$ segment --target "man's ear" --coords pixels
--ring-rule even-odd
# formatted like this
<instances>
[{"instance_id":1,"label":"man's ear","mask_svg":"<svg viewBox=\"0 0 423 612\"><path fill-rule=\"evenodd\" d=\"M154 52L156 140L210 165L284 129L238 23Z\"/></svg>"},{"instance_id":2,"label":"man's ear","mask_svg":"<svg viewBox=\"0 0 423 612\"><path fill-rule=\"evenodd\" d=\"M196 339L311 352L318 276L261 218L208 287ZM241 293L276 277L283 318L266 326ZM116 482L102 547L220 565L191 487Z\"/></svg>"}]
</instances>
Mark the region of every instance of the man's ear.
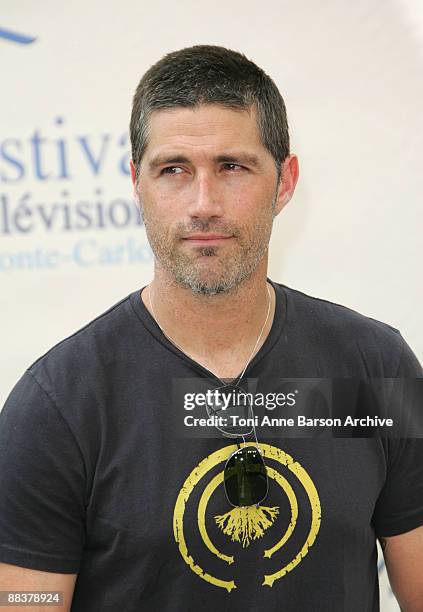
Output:
<instances>
[{"instance_id":1,"label":"man's ear","mask_svg":"<svg viewBox=\"0 0 423 612\"><path fill-rule=\"evenodd\" d=\"M134 199L138 202L139 200L138 189L138 185L136 169L132 159L130 161L130 165L131 179L133 187L133 195Z\"/></svg>"},{"instance_id":2,"label":"man's ear","mask_svg":"<svg viewBox=\"0 0 423 612\"><path fill-rule=\"evenodd\" d=\"M281 166L281 175L274 210L274 216L278 215L290 200L295 190L299 174L299 165L297 155L289 155L283 162Z\"/></svg>"}]
</instances>

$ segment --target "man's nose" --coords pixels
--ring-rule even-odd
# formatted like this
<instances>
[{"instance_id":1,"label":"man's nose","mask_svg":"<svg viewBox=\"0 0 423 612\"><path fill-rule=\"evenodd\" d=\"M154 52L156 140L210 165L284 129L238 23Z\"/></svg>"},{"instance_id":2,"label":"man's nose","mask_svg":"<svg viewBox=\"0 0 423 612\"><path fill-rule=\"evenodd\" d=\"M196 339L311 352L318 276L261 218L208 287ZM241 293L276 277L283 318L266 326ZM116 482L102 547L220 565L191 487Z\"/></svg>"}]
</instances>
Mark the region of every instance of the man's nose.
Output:
<instances>
[{"instance_id":1,"label":"man's nose","mask_svg":"<svg viewBox=\"0 0 423 612\"><path fill-rule=\"evenodd\" d=\"M222 192L217 183L217 178L210 175L210 174L198 175L194 182L189 205L188 212L191 217L205 218L218 217L223 214L223 209Z\"/></svg>"}]
</instances>

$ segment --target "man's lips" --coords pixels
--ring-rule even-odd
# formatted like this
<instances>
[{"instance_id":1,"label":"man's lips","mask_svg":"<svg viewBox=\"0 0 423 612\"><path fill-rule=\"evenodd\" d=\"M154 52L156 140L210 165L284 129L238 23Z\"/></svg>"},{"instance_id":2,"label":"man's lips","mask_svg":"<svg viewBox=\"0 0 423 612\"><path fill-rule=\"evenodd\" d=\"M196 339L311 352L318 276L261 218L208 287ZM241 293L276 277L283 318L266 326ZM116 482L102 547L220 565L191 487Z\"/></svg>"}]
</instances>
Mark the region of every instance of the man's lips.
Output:
<instances>
[{"instance_id":1,"label":"man's lips","mask_svg":"<svg viewBox=\"0 0 423 612\"><path fill-rule=\"evenodd\" d=\"M184 237L183 240L190 244L195 245L206 245L211 246L215 244L223 243L233 238L233 236L231 235L214 234L210 233L211 234L194 234Z\"/></svg>"}]
</instances>

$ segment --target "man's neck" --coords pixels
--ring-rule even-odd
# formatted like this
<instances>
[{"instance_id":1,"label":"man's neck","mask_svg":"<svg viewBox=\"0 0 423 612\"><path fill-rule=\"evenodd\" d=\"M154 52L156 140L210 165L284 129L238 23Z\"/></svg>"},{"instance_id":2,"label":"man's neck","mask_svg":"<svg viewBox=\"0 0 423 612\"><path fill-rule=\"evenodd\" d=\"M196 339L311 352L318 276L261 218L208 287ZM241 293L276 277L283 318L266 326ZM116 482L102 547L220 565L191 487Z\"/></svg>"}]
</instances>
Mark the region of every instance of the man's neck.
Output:
<instances>
[{"instance_id":1,"label":"man's neck","mask_svg":"<svg viewBox=\"0 0 423 612\"><path fill-rule=\"evenodd\" d=\"M215 295L200 295L182 286L175 281L162 269L156 267L154 281L142 292L142 299L145 305L169 339L193 359L221 377L234 377L240 373L252 352L268 313L267 320L254 354L258 352L269 333L273 322L275 302L274 290L266 278L267 261L263 261L253 274L233 290Z\"/></svg>"}]
</instances>

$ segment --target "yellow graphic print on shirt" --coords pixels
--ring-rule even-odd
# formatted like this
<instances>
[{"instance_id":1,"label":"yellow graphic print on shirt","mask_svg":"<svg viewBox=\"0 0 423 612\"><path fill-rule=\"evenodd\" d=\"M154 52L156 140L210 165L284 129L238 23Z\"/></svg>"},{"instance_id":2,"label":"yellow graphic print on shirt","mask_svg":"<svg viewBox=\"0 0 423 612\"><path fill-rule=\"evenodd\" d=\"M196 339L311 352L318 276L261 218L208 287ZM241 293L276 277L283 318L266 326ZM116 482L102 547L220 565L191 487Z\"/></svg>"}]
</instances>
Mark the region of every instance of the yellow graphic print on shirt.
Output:
<instances>
[{"instance_id":1,"label":"yellow graphic print on shirt","mask_svg":"<svg viewBox=\"0 0 423 612\"><path fill-rule=\"evenodd\" d=\"M236 587L235 581L222 579L212 575L198 565L189 552L184 533L184 514L188 500L194 489L212 468L227 461L230 454L238 448L234 445L217 450L201 461L191 472L182 487L175 504L173 522L174 536L183 559L194 573L204 580L215 586L225 589L229 592ZM320 528L321 512L320 500L314 484L306 470L288 454L274 446L260 443L260 447L265 459L273 460L284 470L289 470L298 480L306 492L310 504L311 518L308 534L297 553L290 561L272 573L264 576L262 585L272 587L274 583L296 567L307 554L314 542ZM279 512L279 507L252 506L244 508L234 508L225 514L214 516L217 526L234 542L238 542L244 548L263 536L266 531L270 529ZM272 547L263 551L263 558L270 559L286 544L294 531L298 516L298 504L296 495L290 483L279 471L266 464L268 477L274 480L281 487L288 499L290 507L290 519L288 527ZM223 470L212 478L205 487L200 499L197 512L198 526L202 540L207 549L223 562L229 565L235 562L235 558L225 554L217 549L209 537L206 527L206 517L207 505L212 495L219 485L223 485Z\"/></svg>"},{"instance_id":2,"label":"yellow graphic print on shirt","mask_svg":"<svg viewBox=\"0 0 423 612\"><path fill-rule=\"evenodd\" d=\"M271 526L279 511L279 507L268 507L260 506L254 509L252 513L248 507L236 507L223 515L217 515L215 518L217 524L225 534L231 536L231 541L236 541L241 543L243 547L249 546L252 540L263 536L266 529Z\"/></svg>"}]
</instances>

